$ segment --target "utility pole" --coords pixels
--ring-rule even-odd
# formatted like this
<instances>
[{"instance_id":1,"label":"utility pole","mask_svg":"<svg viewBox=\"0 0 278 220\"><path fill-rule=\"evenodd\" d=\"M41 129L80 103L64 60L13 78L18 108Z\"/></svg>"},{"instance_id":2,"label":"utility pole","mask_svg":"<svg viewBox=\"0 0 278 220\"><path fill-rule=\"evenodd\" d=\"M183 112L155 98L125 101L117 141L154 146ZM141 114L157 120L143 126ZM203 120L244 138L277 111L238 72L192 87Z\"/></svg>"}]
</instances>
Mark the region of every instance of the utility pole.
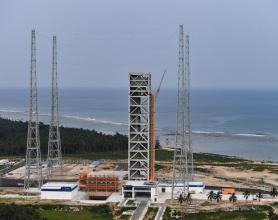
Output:
<instances>
[{"instance_id":1,"label":"utility pole","mask_svg":"<svg viewBox=\"0 0 278 220\"><path fill-rule=\"evenodd\" d=\"M42 184L42 168L41 161L40 140L39 133L38 110L37 89L36 66L36 47L35 30L32 30L31 47L31 60L30 83L30 89L29 112L28 131L27 142L26 159L25 172L24 187L27 191L31 187L40 188Z\"/></svg>"},{"instance_id":2,"label":"utility pole","mask_svg":"<svg viewBox=\"0 0 278 220\"><path fill-rule=\"evenodd\" d=\"M57 47L56 36L53 36L53 41L52 62L52 87L51 108L51 116L49 128L48 154L47 158L48 170L48 176L51 175L54 164L60 166L60 175L62 175L63 169L63 165L61 147L60 133L59 122L59 118L58 97L58 93L57 72Z\"/></svg>"},{"instance_id":3,"label":"utility pole","mask_svg":"<svg viewBox=\"0 0 278 220\"><path fill-rule=\"evenodd\" d=\"M190 90L189 67L189 38L190 37L186 36L186 45L184 48L184 38L183 25L179 25L179 54L178 77L177 114L177 124L176 143L174 155L173 165L172 188L172 201L174 198L174 192L177 185L182 186L182 189L180 193L184 195L189 192L189 181L192 180L193 168L193 156L191 146L191 123L190 100Z\"/></svg>"}]
</instances>

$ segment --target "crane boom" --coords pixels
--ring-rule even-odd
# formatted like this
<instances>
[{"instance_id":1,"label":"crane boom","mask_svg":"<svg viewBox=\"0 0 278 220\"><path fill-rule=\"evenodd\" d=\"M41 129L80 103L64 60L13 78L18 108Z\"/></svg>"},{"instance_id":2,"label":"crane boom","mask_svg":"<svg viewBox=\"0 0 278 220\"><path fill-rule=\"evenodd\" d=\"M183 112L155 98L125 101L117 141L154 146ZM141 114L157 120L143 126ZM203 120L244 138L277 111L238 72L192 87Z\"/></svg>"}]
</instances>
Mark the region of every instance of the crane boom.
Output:
<instances>
[{"instance_id":1,"label":"crane boom","mask_svg":"<svg viewBox=\"0 0 278 220\"><path fill-rule=\"evenodd\" d=\"M166 69L165 69L160 81L159 85L155 93L155 102L157 98L160 91L160 88L162 84L164 78L167 71Z\"/></svg>"}]
</instances>

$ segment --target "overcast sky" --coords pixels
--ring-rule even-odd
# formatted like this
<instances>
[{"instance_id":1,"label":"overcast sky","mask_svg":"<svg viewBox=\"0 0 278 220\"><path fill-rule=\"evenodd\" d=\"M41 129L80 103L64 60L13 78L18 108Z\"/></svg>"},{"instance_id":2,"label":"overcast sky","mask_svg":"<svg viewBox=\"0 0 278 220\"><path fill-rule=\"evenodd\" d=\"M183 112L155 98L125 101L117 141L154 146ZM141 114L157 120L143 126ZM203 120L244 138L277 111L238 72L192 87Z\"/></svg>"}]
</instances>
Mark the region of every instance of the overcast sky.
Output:
<instances>
[{"instance_id":1,"label":"overcast sky","mask_svg":"<svg viewBox=\"0 0 278 220\"><path fill-rule=\"evenodd\" d=\"M37 64L38 84L41 88L50 86L51 62L51 52L52 34L57 35L59 84L63 87L127 87L128 71L144 71L153 73L153 86L156 87L165 67L168 71L164 87L176 87L177 79L178 25L184 23L184 29L190 36L192 86L199 88L278 88L278 0L272 0L104 0L0 0L0 26L1 30L0 51L0 87L27 87L29 82L31 28L36 29L37 45Z\"/></svg>"}]
</instances>

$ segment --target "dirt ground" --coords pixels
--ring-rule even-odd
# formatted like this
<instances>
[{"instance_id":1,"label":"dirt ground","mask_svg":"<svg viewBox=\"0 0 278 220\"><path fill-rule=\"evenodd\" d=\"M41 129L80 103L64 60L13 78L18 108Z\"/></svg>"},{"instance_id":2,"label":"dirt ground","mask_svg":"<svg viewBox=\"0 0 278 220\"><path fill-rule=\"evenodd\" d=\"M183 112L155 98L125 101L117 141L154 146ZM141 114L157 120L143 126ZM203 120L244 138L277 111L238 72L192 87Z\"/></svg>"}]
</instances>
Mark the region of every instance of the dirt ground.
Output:
<instances>
[{"instance_id":1,"label":"dirt ground","mask_svg":"<svg viewBox=\"0 0 278 220\"><path fill-rule=\"evenodd\" d=\"M278 186L278 174L273 172L272 170L266 169L262 171L257 171L250 169L244 169L241 167L239 168L231 166L220 166L216 164L214 165L197 165L200 171L196 172L194 181L201 181L205 183L205 185L213 185L229 187L266 187L270 188L272 186ZM157 172L157 176L167 178L171 178L172 172L172 165L164 163L162 168ZM278 167L278 164L271 164L271 167Z\"/></svg>"}]
</instances>

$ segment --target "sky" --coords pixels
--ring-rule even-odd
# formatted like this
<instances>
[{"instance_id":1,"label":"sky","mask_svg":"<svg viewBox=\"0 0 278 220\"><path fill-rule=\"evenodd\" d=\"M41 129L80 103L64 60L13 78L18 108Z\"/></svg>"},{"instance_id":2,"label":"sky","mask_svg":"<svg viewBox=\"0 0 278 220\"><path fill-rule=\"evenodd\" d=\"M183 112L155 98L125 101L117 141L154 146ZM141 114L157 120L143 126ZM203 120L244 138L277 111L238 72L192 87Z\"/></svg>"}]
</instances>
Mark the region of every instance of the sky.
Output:
<instances>
[{"instance_id":1,"label":"sky","mask_svg":"<svg viewBox=\"0 0 278 220\"><path fill-rule=\"evenodd\" d=\"M31 29L36 29L37 63L38 87L49 87L51 76L51 62L52 36L57 35L58 53L58 70L60 87L84 87L97 88L101 87L122 88L128 88L128 72L152 72L152 87L156 88L164 69L168 70L163 84L164 88L175 88L177 84L178 42L178 25L183 23L185 32L190 35L191 84L193 88L240 88L273 89L278 88L278 30L277 26L278 16L278 0L141 0L10 0L0 0L0 26L1 30L0 51L0 88L13 87L28 87L29 83L30 63Z\"/></svg>"}]
</instances>

